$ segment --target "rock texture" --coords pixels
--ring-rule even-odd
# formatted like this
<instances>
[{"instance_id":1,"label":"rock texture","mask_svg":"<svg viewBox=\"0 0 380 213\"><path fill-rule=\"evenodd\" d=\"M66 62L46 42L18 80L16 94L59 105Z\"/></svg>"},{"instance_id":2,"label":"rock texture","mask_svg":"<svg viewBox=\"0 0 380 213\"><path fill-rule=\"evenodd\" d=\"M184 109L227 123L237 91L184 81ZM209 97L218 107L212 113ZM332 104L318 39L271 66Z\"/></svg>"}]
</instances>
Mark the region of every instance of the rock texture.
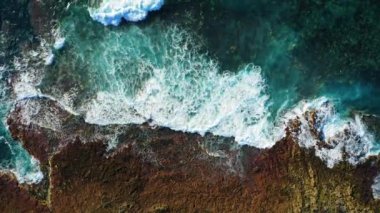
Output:
<instances>
[{"instance_id":1,"label":"rock texture","mask_svg":"<svg viewBox=\"0 0 380 213\"><path fill-rule=\"evenodd\" d=\"M289 135L270 149L260 150L247 146L237 147L232 139L224 139L209 135L202 137L196 134L187 134L163 128L155 128L148 125L114 126L99 127L86 124L78 117L69 114L55 102L45 98L20 101L8 119L9 126L14 137L20 139L27 150L40 160L47 183L40 186L20 186L9 176L0 177L1 185L7 190L0 190L1 206L5 206L4 212L10 212L17 208L24 208L20 210L62 212L306 212L376 212L380 210L380 203L373 199L370 187L379 167L376 158L370 159L365 163L355 167L347 163L342 163L332 169L328 169L322 161L314 155L313 150L301 149ZM62 122L53 130L48 123L56 119ZM35 108L32 119L27 120L29 107ZM48 113L47 109L60 113Z\"/></svg>"},{"instance_id":2,"label":"rock texture","mask_svg":"<svg viewBox=\"0 0 380 213\"><path fill-rule=\"evenodd\" d=\"M19 101L8 119L9 128L14 138L19 140L26 149L41 162L41 168L46 178L38 185L20 185L11 174L0 174L0 212L258 212L380 212L380 202L373 199L370 186L379 169L378 158L373 158L356 167L343 162L330 170L311 150L301 149L289 135L270 149L260 150L248 146L239 147L230 139L219 138L209 135L204 137L194 134L187 134L163 128L153 128L149 124L138 126L98 126L86 124L82 118L68 113L55 102L45 98L33 98ZM27 41L32 34L45 37L49 42L55 42L50 33L56 19L66 12L70 1L47 1L32 0L9 4L0 18L3 31L10 35L7 49L13 49L18 40ZM323 57L310 57L318 62L323 62L326 73L341 69L343 65L353 67L351 56L344 45L340 55L333 51ZM321 37L324 45L330 50L329 30L319 33L325 25L312 25L310 29L303 34L309 39L304 51L316 50L314 55L320 56L326 48L306 48L322 44L316 41ZM202 21L195 20L193 24L215 35L215 28L206 19L221 19L220 25L228 31L226 23L232 14L226 13L204 17L205 12L200 15ZM235 45L234 41L224 43L232 48L224 48L214 36L211 45L220 45L221 50L218 57L228 59L247 51L246 41L243 46ZM293 7L296 15L288 22L302 20L306 23L316 18L306 14L324 14L322 10L317 13L311 13L312 5L301 3L305 8L301 14L297 7ZM190 1L169 1L162 15L177 21L182 13L170 8L169 4L186 3ZM338 38L352 29L351 22L346 22L347 27L339 28L331 27ZM181 11L188 11L190 5L186 4ZM368 18L368 26L372 26L375 22ZM354 46L363 44L359 42L351 42ZM360 41L364 33L357 33ZM360 27L356 29L372 29L371 27ZM362 53L365 59L374 59ZM376 121L368 116L367 120ZM365 42L371 46L374 42ZM230 49L225 58L226 49ZM358 63L359 67L367 65ZM320 8L318 1L315 7ZM318 35L314 36L315 28ZM247 36L247 41L253 40ZM298 54L304 53L299 49Z\"/></svg>"},{"instance_id":3,"label":"rock texture","mask_svg":"<svg viewBox=\"0 0 380 213\"><path fill-rule=\"evenodd\" d=\"M14 176L8 174L2 173L0 176L0 212L50 212L46 205L44 201L38 200L30 193L26 187L19 185Z\"/></svg>"}]
</instances>

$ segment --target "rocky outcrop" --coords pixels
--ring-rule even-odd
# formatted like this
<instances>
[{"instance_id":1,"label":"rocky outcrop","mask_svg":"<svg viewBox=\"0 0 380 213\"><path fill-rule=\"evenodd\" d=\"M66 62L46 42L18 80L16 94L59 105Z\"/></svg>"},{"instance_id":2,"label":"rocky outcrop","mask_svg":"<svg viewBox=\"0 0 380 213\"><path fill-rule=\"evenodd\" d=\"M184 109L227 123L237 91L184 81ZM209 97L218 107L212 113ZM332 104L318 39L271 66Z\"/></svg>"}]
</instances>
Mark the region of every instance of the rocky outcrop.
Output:
<instances>
[{"instance_id":1,"label":"rocky outcrop","mask_svg":"<svg viewBox=\"0 0 380 213\"><path fill-rule=\"evenodd\" d=\"M68 114L54 101L44 98L29 100L29 106L20 101L8 120L13 136L21 140L28 151L41 161L45 170L45 179L49 182L45 186L45 197L36 196L31 187L27 188L18 185L12 178L2 179L3 186L14 190L0 190L0 197L7 197L5 212L17 207L22 199L33 200L34 205L25 204L23 208L37 211L39 207L54 212L90 211L109 212L277 212L302 212L306 211L329 212L374 212L380 210L380 203L372 198L371 185L378 170L377 159L373 158L355 167L347 163L341 163L332 169L327 168L324 162L314 155L313 151L300 148L289 135L270 149L262 150L246 146L239 147L230 139L224 139L209 135L202 137L196 134L187 134L163 128L154 128L148 125L114 126L98 127L84 123L80 118ZM38 107L29 123L25 121L25 107L36 106L47 106L51 110L57 110L57 115L62 122L57 129L45 128L50 125L39 122L38 118L46 118L46 108ZM53 121L55 117L51 117L45 121Z\"/></svg>"},{"instance_id":2,"label":"rocky outcrop","mask_svg":"<svg viewBox=\"0 0 380 213\"><path fill-rule=\"evenodd\" d=\"M50 212L46 205L44 201L38 200L30 193L26 187L19 185L14 176L10 174L2 173L0 175L0 212Z\"/></svg>"}]
</instances>

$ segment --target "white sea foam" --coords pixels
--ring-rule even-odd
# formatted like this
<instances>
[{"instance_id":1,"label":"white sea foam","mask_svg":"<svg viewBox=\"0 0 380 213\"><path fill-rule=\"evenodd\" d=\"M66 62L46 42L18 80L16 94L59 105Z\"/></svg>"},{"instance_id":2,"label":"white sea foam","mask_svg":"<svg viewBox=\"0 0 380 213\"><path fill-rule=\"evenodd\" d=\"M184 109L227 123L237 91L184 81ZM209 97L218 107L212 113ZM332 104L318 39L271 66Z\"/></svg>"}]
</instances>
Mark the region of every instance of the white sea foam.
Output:
<instances>
[{"instance_id":1,"label":"white sea foam","mask_svg":"<svg viewBox=\"0 0 380 213\"><path fill-rule=\"evenodd\" d=\"M45 67L52 64L54 59L54 55L52 51L52 46L57 50L63 47L64 43L64 39L57 34L58 30L54 30L52 34L56 41L54 45L52 45L41 38L40 45L35 48L26 50L26 49L22 52L21 57L15 57L13 61L13 67L16 74L9 83L11 84L13 93L16 100L21 100L36 97L42 97L51 99L57 101L63 108L72 113L76 114L73 110L51 96L42 94L40 90L37 87L40 83L44 75ZM28 155L19 144L10 145L10 143L6 142L10 148L14 159L12 169L4 169L14 173L17 179L21 183L26 183L30 184L40 182L43 178L43 174L40 169L38 160L33 157ZM58 130L61 126L60 120L56 117L57 113L51 110L46 111L41 114L38 110L42 107L37 104L39 102L25 101L25 105L22 109L22 121L26 124L34 123L42 127L54 130Z\"/></svg>"},{"instance_id":2,"label":"white sea foam","mask_svg":"<svg viewBox=\"0 0 380 213\"><path fill-rule=\"evenodd\" d=\"M267 108L269 97L265 90L265 83L262 77L260 68L251 64L244 67L235 74L221 74L217 63L195 50L189 34L174 27L168 30L164 36L163 42L170 42L165 46L160 48L163 54L162 59L152 54L153 59L145 58L139 58L139 65L134 72L140 72L133 75L128 79L117 78L115 63L110 64L109 70L102 70L105 79L112 79L112 88L104 91L99 91L96 98L87 106L86 122L103 125L112 124L123 124L132 123L139 124L149 120L154 125L164 126L176 130L188 132L196 132L203 135L207 132L222 136L233 137L241 144L247 144L262 148L271 146L275 143L270 132L272 123L268 121L270 114ZM136 43L131 42L131 46L126 50L124 61L129 61L128 57L135 55L138 49L132 46ZM128 93L134 83L143 81L133 93ZM146 79L140 79L142 76L151 76ZM107 59L107 61L115 61L115 59ZM155 64L153 60L161 62Z\"/></svg>"},{"instance_id":3,"label":"white sea foam","mask_svg":"<svg viewBox=\"0 0 380 213\"><path fill-rule=\"evenodd\" d=\"M369 155L374 142L374 138L372 134L370 134L358 115L353 118L344 118L335 110L333 102L324 97L323 97L310 101L303 101L300 103L292 110L285 114L283 118L285 125L289 125L290 121L298 120L300 123L299 129L291 132L301 146L308 148L314 148L316 152L316 155L326 162L328 167L332 167L344 159L343 155L346 154L346 160L351 164L355 165L366 159Z\"/></svg>"},{"instance_id":4,"label":"white sea foam","mask_svg":"<svg viewBox=\"0 0 380 213\"><path fill-rule=\"evenodd\" d=\"M170 127L171 129L189 132L196 132L203 135L207 132L222 136L233 137L241 144L247 144L262 148L272 146L274 142L270 136L269 132L268 112L266 106L268 97L264 92L264 87L259 68L254 66L246 66L238 75L220 75L210 72L206 79L199 79L199 82L187 82L185 78L168 80L164 70L157 70L152 78L146 81L142 89L133 97L128 97L123 94L115 94L103 92L99 92L96 99L91 103L86 114L86 122L104 125L116 123L120 124L133 123L139 124L149 120L155 125ZM184 90L182 94L178 93L172 93L177 85Z\"/></svg>"},{"instance_id":5,"label":"white sea foam","mask_svg":"<svg viewBox=\"0 0 380 213\"><path fill-rule=\"evenodd\" d=\"M32 156L29 160L28 164L26 164L27 159L21 160L17 160L15 169L10 170L15 174L15 175L17 179L20 183L35 184L40 182L43 178L44 177L42 171L39 169L40 167L39 161Z\"/></svg>"},{"instance_id":6,"label":"white sea foam","mask_svg":"<svg viewBox=\"0 0 380 213\"><path fill-rule=\"evenodd\" d=\"M73 114L78 115L71 107L71 101L72 94L66 94L59 100L54 97L50 95L43 94L37 87L41 82L44 76L45 68L51 63L43 63L46 62L46 58L49 58L52 53L51 49L51 45L44 40L40 40L40 44L37 48L28 50L23 52L21 57L16 57L13 62L14 68L17 74L11 83L13 92L16 97L15 99L18 100L26 99L36 97L47 98L55 101L59 103L62 108ZM53 36L57 39L62 39L57 30L53 30Z\"/></svg>"},{"instance_id":7,"label":"white sea foam","mask_svg":"<svg viewBox=\"0 0 380 213\"><path fill-rule=\"evenodd\" d=\"M374 180L372 187L371 185L372 190L372 194L375 199L380 199L380 174L376 176Z\"/></svg>"},{"instance_id":8,"label":"white sea foam","mask_svg":"<svg viewBox=\"0 0 380 213\"><path fill-rule=\"evenodd\" d=\"M52 54L51 50L45 59L45 63L43 64L48 65L52 65L54 61L54 57L55 57L53 53Z\"/></svg>"},{"instance_id":9,"label":"white sea foam","mask_svg":"<svg viewBox=\"0 0 380 213\"><path fill-rule=\"evenodd\" d=\"M270 120L270 98L259 67L252 65L247 65L236 73L222 74L217 63L194 49L190 35L175 28L168 31L162 40L168 42L167 47L163 46L159 48L165 54L164 58L154 57L160 64L154 63L152 59L135 56L140 65L132 72L138 72L126 79L121 79L115 76L119 72L126 72L115 67L119 66L114 63L102 71L105 79L112 82L111 89L98 91L96 98L86 106L86 122L100 125L133 123L138 124L149 121L152 125L165 126L177 131L193 132L201 134L210 133L221 136L232 137L240 144L246 144L260 148L270 147L277 141L284 137L286 128L291 120L298 119L301 123L299 130L293 133L294 138L303 147L316 149L316 154L331 167L344 160L344 151L347 155L346 160L354 165L361 162L369 155L373 140L373 136L367 131L365 126L359 117L351 118L344 118L335 110L333 102L324 97L309 101L303 101L283 115L279 115L274 122ZM132 46L137 43L145 43L143 39L136 42L128 42L131 46L124 49L125 61L130 61L129 57L135 53L139 46ZM133 93L127 92L137 80L144 82ZM311 112L316 112L314 125L310 125ZM143 76L141 72L147 73L148 79L134 79ZM113 50L106 56L113 57ZM116 61L112 58L107 58L107 61ZM155 47L148 42L146 46ZM139 38L146 36L140 33Z\"/></svg>"},{"instance_id":10,"label":"white sea foam","mask_svg":"<svg viewBox=\"0 0 380 213\"><path fill-rule=\"evenodd\" d=\"M60 28L57 28L52 31L52 35L54 39L54 42L53 47L55 50L59 50L63 48L65 44L66 40L62 35L61 32Z\"/></svg>"},{"instance_id":11,"label":"white sea foam","mask_svg":"<svg viewBox=\"0 0 380 213\"><path fill-rule=\"evenodd\" d=\"M154 11L160 9L164 3L164 0L103 0L100 4L100 6L96 8L90 8L89 11L91 18L105 25L112 25L116 26L120 24L120 23L123 18L127 21L137 22L145 19L150 11Z\"/></svg>"},{"instance_id":12,"label":"white sea foam","mask_svg":"<svg viewBox=\"0 0 380 213\"><path fill-rule=\"evenodd\" d=\"M59 118L59 113L58 109L44 106L45 105L41 105L41 102L31 99L26 99L22 102L18 102L18 104L22 104L22 106L20 106L20 112L19 112L21 116L20 119L22 124L26 126L29 126L30 124L34 124L39 126L43 128L49 129L53 131L57 131L61 129L62 125L62 122L60 116Z\"/></svg>"},{"instance_id":13,"label":"white sea foam","mask_svg":"<svg viewBox=\"0 0 380 213\"><path fill-rule=\"evenodd\" d=\"M53 46L54 48L54 49L58 50L63 48L65 43L65 38L57 38Z\"/></svg>"},{"instance_id":14,"label":"white sea foam","mask_svg":"<svg viewBox=\"0 0 380 213\"><path fill-rule=\"evenodd\" d=\"M22 183L33 184L39 183L43 178L43 174L40 169L40 165L38 160L33 157L28 156L25 150L23 150L20 144L15 144L11 145L3 136L0 136L0 142L6 144L13 155L13 159L10 159L6 162L1 162L1 170L4 171L13 173L18 181L18 182Z\"/></svg>"},{"instance_id":15,"label":"white sea foam","mask_svg":"<svg viewBox=\"0 0 380 213\"><path fill-rule=\"evenodd\" d=\"M89 48L92 55L88 56L84 46L78 46L76 59L86 60L90 67L90 75L95 82L96 97L91 101L77 110L85 113L86 122L100 125L119 124L140 124L149 121L152 125L165 126L177 131L193 132L201 134L212 133L219 136L232 137L240 144L246 144L260 148L270 147L285 135L285 129L293 119L298 119L301 123L298 131L292 133L297 142L303 147L316 149L316 154L331 167L344 159L344 151L347 155L347 161L354 165L361 162L369 155L373 140L358 116L353 119L342 117L334 108L334 104L325 97L309 101L303 101L283 115L279 115L276 122L270 120L270 99L260 68L251 64L244 66L236 73L221 71L217 63L206 54L202 54L188 33L175 27L171 28L159 35L160 47L142 29L130 27L128 33L121 35L114 33L104 36L104 44L97 44L100 49ZM29 66L35 62L29 58L41 58L44 54L38 51L28 53L27 68L23 60L19 64L20 69L32 71L21 76L13 88L19 99L41 96L59 101L51 96L42 94L34 87L40 82L29 73L35 73L40 77L39 69ZM54 112L40 119L33 119L33 112L27 111L28 122L33 122L44 127L55 130L60 128L59 120L50 120L54 116ZM60 101L61 106L76 114L65 102ZM110 149L116 146L118 140L110 139ZM315 112L315 122L311 122L310 112ZM71 94L66 95L71 100Z\"/></svg>"}]
</instances>

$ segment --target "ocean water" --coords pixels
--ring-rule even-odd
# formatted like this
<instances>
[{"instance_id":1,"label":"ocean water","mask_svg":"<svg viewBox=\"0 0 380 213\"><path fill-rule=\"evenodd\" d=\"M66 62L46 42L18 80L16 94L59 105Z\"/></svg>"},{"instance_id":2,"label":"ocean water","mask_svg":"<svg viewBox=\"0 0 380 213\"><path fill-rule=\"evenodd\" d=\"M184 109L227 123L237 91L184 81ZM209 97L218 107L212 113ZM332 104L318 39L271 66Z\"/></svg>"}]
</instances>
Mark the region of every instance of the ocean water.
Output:
<instances>
[{"instance_id":1,"label":"ocean water","mask_svg":"<svg viewBox=\"0 0 380 213\"><path fill-rule=\"evenodd\" d=\"M21 57L25 65L22 70L29 70L19 85L12 88L15 94L25 98L36 95L42 95L58 100L74 113L84 116L86 122L99 125L141 123L148 122L154 126L165 126L178 131L193 132L203 135L207 133L234 138L237 143L263 148L271 147L284 136L286 127L295 119L301 120L300 132L293 135L301 146L316 149L316 155L326 162L327 166L332 167L344 159L342 149L347 151L347 161L354 165L364 161L367 157L378 153L378 127L380 108L379 41L380 28L376 23L376 14L380 14L380 5L375 1L362 1L338 0L323 4L318 1L235 1L231 0L207 1L173 1L167 0L159 11L132 14L146 20L122 19L120 11L131 12L130 1L103 8L109 1L88 4L75 2L64 6L65 12L57 21L51 34L59 34L54 41L33 50L40 56L30 61L31 53ZM311 126L309 114L312 110L316 112L316 122ZM318 140L325 142L329 148L317 147ZM115 15L103 15L101 21L94 11ZM40 79L37 84L29 80L31 75ZM4 152L4 159L12 159L14 155ZM25 85L31 86L27 91L19 91ZM43 66L35 63L39 60L43 61ZM368 122L366 116L375 118Z\"/></svg>"},{"instance_id":2,"label":"ocean water","mask_svg":"<svg viewBox=\"0 0 380 213\"><path fill-rule=\"evenodd\" d=\"M23 148L19 142L14 140L9 133L6 121L8 115L17 99L17 95L13 90L11 83L11 79L17 75L19 70L16 67L21 56L21 45L31 40L31 31L28 12L28 5L26 1L19 1L15 2L1 1L0 6L1 15L0 16L0 23L1 27L0 34L0 170L2 171L13 172L20 183L26 183L30 184L37 183L42 180L43 177L38 160L34 158Z\"/></svg>"},{"instance_id":3,"label":"ocean water","mask_svg":"<svg viewBox=\"0 0 380 213\"><path fill-rule=\"evenodd\" d=\"M0 169L4 171L9 171L15 174L16 178L22 183L37 183L42 180L43 176L42 172L40 171L39 162L34 158L25 150L24 150L19 142L13 140L9 133L8 128L6 124L6 119L8 114L12 108L14 101L10 96L10 90L7 84L8 80L7 80L10 75L8 68L3 65L0 69L0 91L1 89L0 98Z\"/></svg>"}]
</instances>

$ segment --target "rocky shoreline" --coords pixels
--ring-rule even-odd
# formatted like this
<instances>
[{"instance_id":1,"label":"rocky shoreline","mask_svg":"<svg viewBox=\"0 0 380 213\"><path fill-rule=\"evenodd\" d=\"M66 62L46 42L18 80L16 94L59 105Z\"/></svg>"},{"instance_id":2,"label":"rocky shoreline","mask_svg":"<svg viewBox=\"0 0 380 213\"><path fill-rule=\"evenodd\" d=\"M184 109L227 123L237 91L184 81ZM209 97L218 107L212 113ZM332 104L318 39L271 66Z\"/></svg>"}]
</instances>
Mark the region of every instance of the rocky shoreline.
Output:
<instances>
[{"instance_id":1,"label":"rocky shoreline","mask_svg":"<svg viewBox=\"0 0 380 213\"><path fill-rule=\"evenodd\" d=\"M7 205L0 205L0 212L22 211L43 212L81 212L85 211L106 212L266 212L302 212L307 211L330 212L377 212L380 208L380 202L372 198L371 186L380 166L376 157L372 157L362 164L355 167L344 161L332 169L327 168L324 162L314 155L313 150L303 149L289 135L271 148L262 150L247 146L237 146L232 139L220 138L210 135L203 136L179 132L165 128L153 127L149 125L101 126L87 124L78 116L72 115L60 107L58 103L47 98L34 98L19 101L8 118L8 125L13 137L19 140L28 152L40 161L45 178L40 184L34 185L19 184L11 174L2 174L0 178L0 202Z\"/></svg>"},{"instance_id":2,"label":"rocky shoreline","mask_svg":"<svg viewBox=\"0 0 380 213\"><path fill-rule=\"evenodd\" d=\"M371 187L380 168L378 157L372 157L357 166L353 166L345 161L340 163L331 169L310 149L301 148L289 132L297 130L297 123L287 131L287 136L270 149L261 150L247 146L239 146L230 138L221 138L210 135L204 136L174 131L166 128L153 127L148 124L140 125L121 125L99 126L85 123L83 118L69 113L55 101L41 97L19 100L8 118L9 129L13 135L32 156L39 160L44 179L38 184L31 185L18 183L14 174L4 172L0 174L0 212L380 212L380 201L373 199ZM33 1L24 1L21 6L11 3L12 9L0 18L2 29L12 41L9 45L9 49L22 45L15 36L49 37L54 21L69 6L68 1ZM166 14L177 16L181 13L166 7ZM342 63L347 61L351 62L351 55L343 48L345 59ZM241 55L234 52L236 47L232 46L230 55ZM310 40L313 48L315 38L311 36ZM326 54L325 58L321 57L320 62L332 55ZM296 20L304 20L302 15ZM316 51L316 55L321 56L320 52ZM212 31L216 28L205 29ZM343 68L337 63L339 69ZM247 51L243 48L239 51ZM312 48L304 48L308 51Z\"/></svg>"}]
</instances>

